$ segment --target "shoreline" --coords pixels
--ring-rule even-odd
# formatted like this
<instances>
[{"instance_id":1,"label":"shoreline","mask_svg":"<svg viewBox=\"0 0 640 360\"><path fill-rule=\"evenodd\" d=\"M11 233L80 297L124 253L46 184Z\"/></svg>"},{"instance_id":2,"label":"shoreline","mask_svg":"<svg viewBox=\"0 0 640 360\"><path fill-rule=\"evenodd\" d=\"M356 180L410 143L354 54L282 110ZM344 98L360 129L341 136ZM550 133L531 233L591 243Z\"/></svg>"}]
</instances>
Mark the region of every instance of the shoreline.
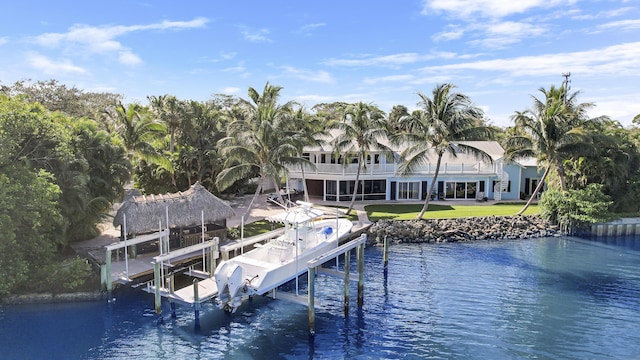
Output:
<instances>
[{"instance_id":1,"label":"shoreline","mask_svg":"<svg viewBox=\"0 0 640 360\"><path fill-rule=\"evenodd\" d=\"M45 293L37 293L14 295L10 295L4 298L0 301L0 305L18 305L41 304L66 303L83 302L98 301L107 299L107 292L103 291L95 291L91 292L83 292L61 293L58 294L49 292Z\"/></svg>"},{"instance_id":2,"label":"shoreline","mask_svg":"<svg viewBox=\"0 0 640 360\"><path fill-rule=\"evenodd\" d=\"M386 236L391 243L430 243L463 242L486 240L494 240L525 239L555 236L562 236L561 232L557 226L552 225L537 215L524 215L522 216L497 216L444 219L398 220L380 220L372 224L366 231L368 235L368 245L382 246ZM10 295L0 300L0 305L17 305L98 301L107 299L107 291L96 290L67 293L51 293L53 292Z\"/></svg>"}]
</instances>

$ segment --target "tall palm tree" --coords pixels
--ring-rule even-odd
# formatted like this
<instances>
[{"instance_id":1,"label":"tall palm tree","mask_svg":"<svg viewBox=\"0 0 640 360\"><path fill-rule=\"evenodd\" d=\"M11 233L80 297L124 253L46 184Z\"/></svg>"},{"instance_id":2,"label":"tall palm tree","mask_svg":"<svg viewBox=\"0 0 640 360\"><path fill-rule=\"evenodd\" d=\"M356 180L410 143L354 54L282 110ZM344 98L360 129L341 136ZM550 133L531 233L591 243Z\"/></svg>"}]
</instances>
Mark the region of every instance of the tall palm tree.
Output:
<instances>
[{"instance_id":1,"label":"tall palm tree","mask_svg":"<svg viewBox=\"0 0 640 360\"><path fill-rule=\"evenodd\" d=\"M149 96L148 99L150 102L152 109L159 118L160 121L166 124L170 134L170 146L169 151L172 155L175 150L175 140L176 132L179 128L181 124L183 116L183 106L179 100L175 96L169 95L164 95L160 96Z\"/></svg>"},{"instance_id":2,"label":"tall palm tree","mask_svg":"<svg viewBox=\"0 0 640 360\"><path fill-rule=\"evenodd\" d=\"M279 180L286 171L285 164L293 163L297 157L297 148L291 140L291 133L287 131L294 102L288 102L279 106L278 101L282 87L272 85L267 82L261 95L254 88L249 87L248 94L251 101L241 99L242 112L234 111L227 128L227 136L218 141L218 147L222 152L222 156L226 158L225 167L218 175L216 179L216 185L220 191L225 189L237 181L257 174L260 180L251 203L246 212L251 210L253 203L262 189L262 184L265 180L269 180L273 183L281 203Z\"/></svg>"},{"instance_id":3,"label":"tall palm tree","mask_svg":"<svg viewBox=\"0 0 640 360\"><path fill-rule=\"evenodd\" d=\"M393 150L382 142L386 138L385 123L385 113L374 105L360 102L347 107L342 120L337 125L337 129L341 132L333 141L333 145L336 156L341 155L345 165L348 165L350 159L355 158L358 164L357 169L354 188L351 201L347 211L347 215L352 209L358 192L361 170L366 167L366 161L372 151L379 151L388 157L393 157Z\"/></svg>"},{"instance_id":4,"label":"tall palm tree","mask_svg":"<svg viewBox=\"0 0 640 360\"><path fill-rule=\"evenodd\" d=\"M319 146L325 143L330 131L336 125L330 120L324 119L317 115L312 115L300 106L293 116L291 123L295 136L292 138L295 142L299 157L303 188L304 197L305 201L309 202L309 196L305 176L305 166L311 166L314 170L315 164L303 158L303 151L306 146Z\"/></svg>"},{"instance_id":5,"label":"tall palm tree","mask_svg":"<svg viewBox=\"0 0 640 360\"><path fill-rule=\"evenodd\" d=\"M401 119L399 123L400 134L393 137L394 142L406 142L408 146L401 154L401 158L406 160L400 167L400 173L407 174L413 172L416 168L429 161L429 156L433 151L437 157L435 172L422 209L416 218L421 219L428 209L430 196L433 192L439 174L442 158L445 153L455 156L460 153L467 153L472 154L488 162L492 162L490 155L479 149L461 142L463 141L478 140L486 140L492 136L492 129L484 124L482 111L474 105L468 96L453 91L455 85L446 83L437 85L432 91L431 97L418 92L420 99L418 103L419 109Z\"/></svg>"},{"instance_id":6,"label":"tall palm tree","mask_svg":"<svg viewBox=\"0 0 640 360\"><path fill-rule=\"evenodd\" d=\"M548 89L539 88L544 96L543 100L533 96L533 108L520 112L516 112L512 117L521 135L516 135L507 139L505 159L509 160L527 157L536 157L540 166L544 166L545 170L533 194L538 194L541 190L547 177L552 169L556 170L560 181L561 189L566 191L566 184L563 163L572 154L583 152L590 148L585 132L582 126L586 118L586 110L594 105L590 103L577 103L577 93L568 94L565 86L558 87L552 86ZM534 197L533 195L518 214L522 214L532 203Z\"/></svg>"}]
</instances>

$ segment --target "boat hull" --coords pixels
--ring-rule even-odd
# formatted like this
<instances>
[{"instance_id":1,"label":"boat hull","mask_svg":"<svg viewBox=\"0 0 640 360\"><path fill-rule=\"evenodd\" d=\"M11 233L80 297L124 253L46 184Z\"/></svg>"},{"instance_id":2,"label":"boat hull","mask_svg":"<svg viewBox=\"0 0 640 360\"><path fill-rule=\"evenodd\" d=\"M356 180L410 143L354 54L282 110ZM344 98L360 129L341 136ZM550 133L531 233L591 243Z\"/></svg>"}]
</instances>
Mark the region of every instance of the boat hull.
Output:
<instances>
[{"instance_id":1,"label":"boat hull","mask_svg":"<svg viewBox=\"0 0 640 360\"><path fill-rule=\"evenodd\" d=\"M252 295L263 295L307 272L307 262L337 247L340 240L349 234L353 225L351 221L345 219L317 220L311 226L304 226L288 228L283 235L244 254L223 262L219 264L214 275L220 292L218 302L220 307L230 307L235 309L241 302L239 298L245 298ZM239 288L236 282L238 272L230 272L229 269L241 269L243 283ZM231 289L232 293L225 293L223 289ZM233 280L228 274L234 274ZM233 289L238 289L234 293Z\"/></svg>"}]
</instances>

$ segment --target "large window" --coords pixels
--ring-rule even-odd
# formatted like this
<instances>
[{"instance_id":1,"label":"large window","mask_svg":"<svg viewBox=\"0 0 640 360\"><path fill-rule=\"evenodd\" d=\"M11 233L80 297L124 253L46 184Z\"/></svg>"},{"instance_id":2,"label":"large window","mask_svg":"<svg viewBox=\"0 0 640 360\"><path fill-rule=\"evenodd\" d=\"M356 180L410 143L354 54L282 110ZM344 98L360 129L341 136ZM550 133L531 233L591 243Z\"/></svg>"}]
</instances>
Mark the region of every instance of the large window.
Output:
<instances>
[{"instance_id":1,"label":"large window","mask_svg":"<svg viewBox=\"0 0 640 360\"><path fill-rule=\"evenodd\" d=\"M398 200L418 200L420 199L419 195L420 191L420 182L398 182Z\"/></svg>"},{"instance_id":2,"label":"large window","mask_svg":"<svg viewBox=\"0 0 640 360\"><path fill-rule=\"evenodd\" d=\"M358 192L356 196L356 200L384 200L386 197L386 180L360 180L360 183L358 187ZM325 189L325 198L329 201L335 201L337 196L337 201L350 201L352 197L355 186L355 181L339 181L337 185L335 181L327 181Z\"/></svg>"},{"instance_id":3,"label":"large window","mask_svg":"<svg viewBox=\"0 0 640 360\"><path fill-rule=\"evenodd\" d=\"M328 180L326 181L325 190L325 197L327 201L336 201L337 189L337 181Z\"/></svg>"},{"instance_id":4,"label":"large window","mask_svg":"<svg viewBox=\"0 0 640 360\"><path fill-rule=\"evenodd\" d=\"M445 182L445 199L475 199L477 195L477 182Z\"/></svg>"}]
</instances>

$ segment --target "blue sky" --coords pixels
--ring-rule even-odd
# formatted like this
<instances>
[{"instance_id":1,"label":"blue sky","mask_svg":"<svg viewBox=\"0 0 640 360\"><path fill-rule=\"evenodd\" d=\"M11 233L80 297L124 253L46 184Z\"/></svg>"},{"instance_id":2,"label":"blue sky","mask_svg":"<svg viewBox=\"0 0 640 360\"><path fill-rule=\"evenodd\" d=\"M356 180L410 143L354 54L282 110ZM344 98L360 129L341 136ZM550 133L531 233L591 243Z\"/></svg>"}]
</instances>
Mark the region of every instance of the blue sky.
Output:
<instances>
[{"instance_id":1,"label":"blue sky","mask_svg":"<svg viewBox=\"0 0 640 360\"><path fill-rule=\"evenodd\" d=\"M317 103L338 101L374 103L387 112L397 103L415 109L419 92L429 93L437 83L451 82L483 109L491 123L500 126L511 125L510 115L531 106L531 96L540 96L539 88L563 83L562 73L571 73L571 91L582 91L578 100L597 104L591 116L608 115L627 126L640 111L640 4L637 0L530 0L274 1L237 2L217 1L25 1L5 5L0 13L0 83L8 85L20 79L53 80L88 91L105 91L123 94L126 102L146 103L147 95L173 94L182 99L207 100L212 94L223 93L246 98L249 86L261 91L267 81L283 87L282 101L297 100L311 107Z\"/></svg>"}]
</instances>

